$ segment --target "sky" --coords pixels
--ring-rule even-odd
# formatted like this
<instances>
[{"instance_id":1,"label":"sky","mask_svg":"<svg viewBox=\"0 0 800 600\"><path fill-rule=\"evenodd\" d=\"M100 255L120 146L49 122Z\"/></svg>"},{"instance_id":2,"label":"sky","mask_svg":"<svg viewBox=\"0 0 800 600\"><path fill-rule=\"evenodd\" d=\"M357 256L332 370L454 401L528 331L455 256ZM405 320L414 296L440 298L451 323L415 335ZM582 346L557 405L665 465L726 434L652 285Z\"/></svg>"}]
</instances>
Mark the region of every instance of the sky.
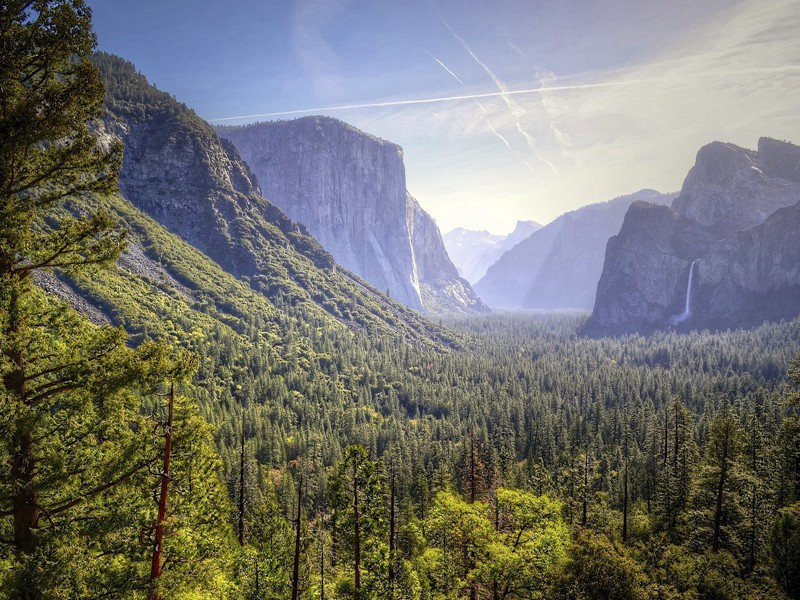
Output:
<instances>
[{"instance_id":1,"label":"sky","mask_svg":"<svg viewBox=\"0 0 800 600\"><path fill-rule=\"evenodd\" d=\"M716 139L754 149L761 135L800 143L800 0L441 0L227 0L89 0L100 48L128 59L152 82L215 124L240 124L322 114L333 116L403 147L408 189L445 232L459 226L507 234L523 218L546 223L568 210L646 188L677 192L700 147Z\"/></svg>"}]
</instances>

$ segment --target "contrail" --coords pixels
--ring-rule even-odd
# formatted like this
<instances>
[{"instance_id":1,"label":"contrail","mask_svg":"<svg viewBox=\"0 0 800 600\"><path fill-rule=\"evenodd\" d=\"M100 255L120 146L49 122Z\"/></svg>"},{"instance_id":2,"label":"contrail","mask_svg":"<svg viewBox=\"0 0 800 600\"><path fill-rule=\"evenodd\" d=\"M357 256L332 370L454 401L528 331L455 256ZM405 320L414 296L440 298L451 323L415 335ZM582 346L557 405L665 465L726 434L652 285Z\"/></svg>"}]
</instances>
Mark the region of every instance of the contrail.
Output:
<instances>
[{"instance_id":1,"label":"contrail","mask_svg":"<svg viewBox=\"0 0 800 600\"><path fill-rule=\"evenodd\" d=\"M508 107L515 115L525 111L515 102L509 99L504 95L509 91L504 83L473 51L463 38L458 35L442 17L439 13L440 19L442 23L456 40L461 44L466 51L472 58L486 73L493 81L500 92L502 98Z\"/></svg>"},{"instance_id":2,"label":"contrail","mask_svg":"<svg viewBox=\"0 0 800 600\"><path fill-rule=\"evenodd\" d=\"M483 119L493 134L500 139L507 149L527 168L534 174L535 170L531 164L527 161L513 148L505 137L499 133L490 120L487 109L477 99L473 101L479 107L483 114ZM541 159L536 151L534 151L537 157Z\"/></svg>"},{"instance_id":3,"label":"contrail","mask_svg":"<svg viewBox=\"0 0 800 600\"><path fill-rule=\"evenodd\" d=\"M437 10L441 22L451 34L463 47L472 58L485 72L492 80L498 89L501 97L514 120L516 128L526 141L528 147L536 159L547 166L554 174L558 175L558 170L552 162L544 158L535 146L532 136L524 130L520 121L520 116L526 112L521 106L508 95L509 90L505 83L496 75L490 67L479 58L463 38L456 33ZM514 151L505 139L496 132L486 115L486 120L493 132L504 141L510 150L533 172L535 171L531 164ZM511 42L510 38L506 36L511 47L522 54Z\"/></svg>"},{"instance_id":4,"label":"contrail","mask_svg":"<svg viewBox=\"0 0 800 600\"><path fill-rule=\"evenodd\" d=\"M226 117L207 119L212 122L271 117L298 115L319 112L415 105L420 105L468 100L509 96L542 94L552 92L597 89L619 87L664 81L665 78L654 77L583 84L572 84L521 89L502 92L490 92L415 99L398 100L333 106ZM800 65L788 65L780 67L745 69L721 72L699 73L688 75L684 78L699 77L705 77L716 74L738 74L767 73L800 71Z\"/></svg>"},{"instance_id":5,"label":"contrail","mask_svg":"<svg viewBox=\"0 0 800 600\"><path fill-rule=\"evenodd\" d=\"M513 150L508 141L505 137L498 132L491 122L487 116L486 121L489 127L493 134L499 138L507 148L513 152Z\"/></svg>"},{"instance_id":6,"label":"contrail","mask_svg":"<svg viewBox=\"0 0 800 600\"><path fill-rule=\"evenodd\" d=\"M425 52L453 77L455 79L463 86L465 85L463 81L449 68L445 64L426 49Z\"/></svg>"},{"instance_id":7,"label":"contrail","mask_svg":"<svg viewBox=\"0 0 800 600\"><path fill-rule=\"evenodd\" d=\"M293 110L225 117L208 119L212 122L294 115L322 112L359 109L431 104L446 102L499 97L506 95L523 95L540 94L548 92L578 90L626 86L635 84L660 81L658 78L643 79L583 84L566 85L512 90L504 92L490 92L427 98L400 100L321 107Z\"/></svg>"},{"instance_id":8,"label":"contrail","mask_svg":"<svg viewBox=\"0 0 800 600\"><path fill-rule=\"evenodd\" d=\"M474 99L475 104L479 107L483 114L483 119L492 133L499 138L506 148L532 172L535 172L534 168L512 148L508 140L501 134L496 129L489 118L487 109L481 103L478 99ZM433 59L463 86L465 86L464 82L450 69L440 60L427 50L426 53ZM534 153L538 158L553 168L549 162L543 160L536 150L531 146ZM441 120L437 113L432 113L436 116ZM522 132L519 122L518 127Z\"/></svg>"},{"instance_id":9,"label":"contrail","mask_svg":"<svg viewBox=\"0 0 800 600\"><path fill-rule=\"evenodd\" d=\"M525 139L530 149L538 160L547 165L552 171L556 175L560 174L557 168L551 161L546 159L539 153L535 147L533 138L522 128L519 122L517 122L517 128L519 132Z\"/></svg>"}]
</instances>

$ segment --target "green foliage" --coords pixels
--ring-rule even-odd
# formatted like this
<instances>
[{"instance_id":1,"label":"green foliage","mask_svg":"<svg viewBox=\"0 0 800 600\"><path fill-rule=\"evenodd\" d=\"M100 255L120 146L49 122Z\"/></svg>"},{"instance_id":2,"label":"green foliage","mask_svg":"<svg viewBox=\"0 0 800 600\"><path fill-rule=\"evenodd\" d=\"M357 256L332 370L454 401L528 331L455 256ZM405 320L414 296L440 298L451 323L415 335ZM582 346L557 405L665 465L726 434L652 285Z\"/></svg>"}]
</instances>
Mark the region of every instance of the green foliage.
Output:
<instances>
[{"instance_id":1,"label":"green foliage","mask_svg":"<svg viewBox=\"0 0 800 600\"><path fill-rule=\"evenodd\" d=\"M103 593L124 597L290 598L295 526L300 531L300 597L421 599L446 598L782 598L775 581L797 598L798 444L797 390L785 394L785 367L800 348L798 322L723 333L584 340L576 335L585 317L578 315L503 315L453 320L443 328L398 305L338 268L315 240L240 182L202 189L202 200L226 202L232 216L217 246L219 265L114 194L120 147L100 144L91 131L106 133L122 122L155 137L178 136L200 148L227 153L209 126L183 105L149 85L131 64L103 54L95 56L109 91L102 106L102 85L88 58L94 44L87 7L77 1L5 3L1 18L0 136L0 461L10 467L0 473L0 591L12 597L81 598ZM163 574L152 581L150 568L168 430L172 444L169 495L164 516ZM392 465L395 535L390 541L385 461ZM84 310L102 325L93 325L34 283ZM241 546L236 545L230 525L241 517ZM176 387L171 427L164 401ZM627 543L620 541L624 516L628 524ZM225 263L234 248L238 270ZM89 125L105 107L104 124ZM303 473L303 501L295 486ZM789 375L800 384L796 362Z\"/></svg>"},{"instance_id":2,"label":"green foliage","mask_svg":"<svg viewBox=\"0 0 800 600\"><path fill-rule=\"evenodd\" d=\"M376 463L369 458L367 450L363 446L353 445L345 449L329 488L330 504L333 510L332 531L337 543L337 555L349 565L340 575L336 583L339 595L344 598L372 599L385 598L387 591L388 548L388 524L385 518L386 497L386 483L381 470Z\"/></svg>"},{"instance_id":3,"label":"green foliage","mask_svg":"<svg viewBox=\"0 0 800 600\"><path fill-rule=\"evenodd\" d=\"M81 0L5 2L0 18L0 104L3 108L0 119L0 224L1 272L6 275L15 272L17 276L41 267L82 265L112 260L118 255L122 236L114 230L113 222L102 210L81 218L60 221L58 227L41 228L46 212L60 201L89 192L103 193L115 190L122 148L117 142L107 151L100 147L89 126L90 119L100 116L104 94L99 74L89 60L95 39L90 27L90 11Z\"/></svg>"},{"instance_id":4,"label":"green foliage","mask_svg":"<svg viewBox=\"0 0 800 600\"><path fill-rule=\"evenodd\" d=\"M183 380L195 366L192 358L167 361L164 346L146 343L132 351L121 328L92 325L65 304L45 294L31 283L52 277L52 269L77 277L87 276L87 267L108 266L121 254L126 236L110 213L91 198L115 190L121 154L118 142L105 147L96 139L90 121L101 114L104 87L89 57L94 44L89 9L79 0L5 3L0 14L0 190L0 460L10 468L0 471L0 587L11 596L23 598L79 598L94 595L99 588L110 594L143 592L150 586L141 539L150 523L149 500L154 482L149 472L159 460L149 433L156 408L150 403L154 379ZM221 590L227 575L220 558L228 531L225 494L218 478L219 463L209 429L190 400L179 401L176 435L176 492L167 535L172 538L171 566L162 583L186 594L191 580L209 590Z\"/></svg>"},{"instance_id":5,"label":"green foliage","mask_svg":"<svg viewBox=\"0 0 800 600\"><path fill-rule=\"evenodd\" d=\"M489 546L489 556L482 576L485 586L495 590L499 598L537 598L542 596L553 570L563 560L569 531L561 519L561 504L545 496L537 496L530 492L501 488L496 491L495 524L495 533Z\"/></svg>"},{"instance_id":6,"label":"green foliage","mask_svg":"<svg viewBox=\"0 0 800 600\"><path fill-rule=\"evenodd\" d=\"M769 538L770 550L774 564L776 578L780 585L791 598L800 598L800 503L796 503L790 506L781 509L771 528Z\"/></svg>"},{"instance_id":7,"label":"green foliage","mask_svg":"<svg viewBox=\"0 0 800 600\"><path fill-rule=\"evenodd\" d=\"M569 549L569 559L563 570L555 581L551 598L578 600L600 598L611 600L646 600L648 596L647 588L649 581L641 566L632 559L624 548L610 542L602 537L584 530L576 535Z\"/></svg>"},{"instance_id":8,"label":"green foliage","mask_svg":"<svg viewBox=\"0 0 800 600\"><path fill-rule=\"evenodd\" d=\"M490 594L496 598L541 598L546 588L549 578L565 556L568 531L561 517L561 504L549 498L524 491L499 488L494 502L482 501L471 504L451 492L438 492L425 524L428 547L422 555L420 570L434 597L444 597L477 594L481 597Z\"/></svg>"}]
</instances>

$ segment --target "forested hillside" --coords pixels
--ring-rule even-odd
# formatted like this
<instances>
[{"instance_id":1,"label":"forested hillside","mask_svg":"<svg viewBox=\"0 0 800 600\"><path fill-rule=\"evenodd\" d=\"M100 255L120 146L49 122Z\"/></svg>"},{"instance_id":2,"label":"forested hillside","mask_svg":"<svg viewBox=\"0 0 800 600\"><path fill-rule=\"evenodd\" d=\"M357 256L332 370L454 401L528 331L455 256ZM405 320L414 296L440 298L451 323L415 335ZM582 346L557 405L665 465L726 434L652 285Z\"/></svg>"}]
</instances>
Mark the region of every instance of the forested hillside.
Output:
<instances>
[{"instance_id":1,"label":"forested hillside","mask_svg":"<svg viewBox=\"0 0 800 600\"><path fill-rule=\"evenodd\" d=\"M0 460L10 468L0 471L0 592L8 598L499 599L734 599L800 598L800 363L800 321L766 324L752 330L592 339L577 336L585 316L530 314L465 317L434 324L364 287L363 303L346 295L360 282L329 267L323 275L294 244L299 238L313 253L325 252L301 231L293 242L274 224L265 228L284 251L253 253L273 260L267 277L285 284L282 293L242 272L232 272L115 193L123 148L106 137L95 143L105 109L102 80L89 59L93 45L88 11L81 1L42 2L34 19L25 3L2 9L0 140ZM332 307L315 297L315 289L331 294ZM286 260L298 270L280 275Z\"/></svg>"}]
</instances>

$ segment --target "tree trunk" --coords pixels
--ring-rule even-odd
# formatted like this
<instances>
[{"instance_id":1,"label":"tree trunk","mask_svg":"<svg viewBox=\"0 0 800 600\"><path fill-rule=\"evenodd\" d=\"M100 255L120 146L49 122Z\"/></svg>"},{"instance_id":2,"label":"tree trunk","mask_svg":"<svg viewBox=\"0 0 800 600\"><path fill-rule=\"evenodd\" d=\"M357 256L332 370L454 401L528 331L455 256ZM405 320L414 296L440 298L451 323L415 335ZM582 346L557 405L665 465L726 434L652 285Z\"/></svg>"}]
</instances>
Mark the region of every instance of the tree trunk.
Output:
<instances>
[{"instance_id":1,"label":"tree trunk","mask_svg":"<svg viewBox=\"0 0 800 600\"><path fill-rule=\"evenodd\" d=\"M19 420L13 435L12 450L15 454L10 462L13 483L12 500L15 551L18 557L33 554L39 545L35 532L38 528L41 512L33 482L36 471L36 462L33 450L33 437L26 420ZM4 377L3 383L9 395L22 405L27 406L29 402L26 381L26 358L22 349L13 342L9 351L5 353L13 367ZM8 329L9 339L13 340L19 331L21 318L19 302L26 283L14 275L10 275L9 292ZM11 268L4 265L4 273Z\"/></svg>"},{"instance_id":2,"label":"tree trunk","mask_svg":"<svg viewBox=\"0 0 800 600\"><path fill-rule=\"evenodd\" d=\"M172 435L174 404L174 382L171 382L168 400L168 418L165 430L165 442L157 520L151 570L151 581L155 581L162 573L162 564L164 529L164 523L166 519L170 476L169 477L172 442ZM151 597L154 600L160 600L158 592L154 591Z\"/></svg>"},{"instance_id":3,"label":"tree trunk","mask_svg":"<svg viewBox=\"0 0 800 600\"><path fill-rule=\"evenodd\" d=\"M757 510L758 480L757 443L756 417L753 414L751 431L752 467L754 480L753 485L751 504L751 512L750 519L751 521L749 547L749 557L747 569L748 573L753 571L756 563L757 529Z\"/></svg>"},{"instance_id":4,"label":"tree trunk","mask_svg":"<svg viewBox=\"0 0 800 600\"><path fill-rule=\"evenodd\" d=\"M301 474L299 481L298 488L298 494L296 520L295 524L296 528L292 582L292 600L298 600L299 569L300 555L301 531L301 518L302 496L302 489L303 479Z\"/></svg>"},{"instance_id":5,"label":"tree trunk","mask_svg":"<svg viewBox=\"0 0 800 600\"><path fill-rule=\"evenodd\" d=\"M623 543L627 542L628 532L628 468L627 459L626 457L624 471L623 494L623 518L622 541Z\"/></svg>"},{"instance_id":6,"label":"tree trunk","mask_svg":"<svg viewBox=\"0 0 800 600\"><path fill-rule=\"evenodd\" d=\"M587 526L588 506L588 450L585 455L584 466L584 482L582 498L582 515L581 526Z\"/></svg>"},{"instance_id":7,"label":"tree trunk","mask_svg":"<svg viewBox=\"0 0 800 600\"><path fill-rule=\"evenodd\" d=\"M730 423L726 422L723 440L723 451L720 476L718 487L715 512L712 546L712 552L717 553L720 547L720 532L723 506L724 490L727 475L728 461L728 450L730 434Z\"/></svg>"},{"instance_id":8,"label":"tree trunk","mask_svg":"<svg viewBox=\"0 0 800 600\"><path fill-rule=\"evenodd\" d=\"M358 464L354 461L353 470L353 497L354 519L354 540L355 544L354 555L354 565L355 587L356 593L360 596L361 583L360 580L360 550L360 530L357 480L358 472Z\"/></svg>"},{"instance_id":9,"label":"tree trunk","mask_svg":"<svg viewBox=\"0 0 800 600\"><path fill-rule=\"evenodd\" d=\"M320 537L320 600L325 600L325 560L324 553L325 549L324 540L324 513L321 518Z\"/></svg>"},{"instance_id":10,"label":"tree trunk","mask_svg":"<svg viewBox=\"0 0 800 600\"><path fill-rule=\"evenodd\" d=\"M242 424L241 440L240 463L240 477L239 488L238 511L238 539L240 546L244 546L245 528L245 447L244 420Z\"/></svg>"},{"instance_id":11,"label":"tree trunk","mask_svg":"<svg viewBox=\"0 0 800 600\"><path fill-rule=\"evenodd\" d=\"M470 430L470 496L469 503L474 505L476 494L475 495L476 480L475 465L474 442L474 435L472 430Z\"/></svg>"},{"instance_id":12,"label":"tree trunk","mask_svg":"<svg viewBox=\"0 0 800 600\"><path fill-rule=\"evenodd\" d=\"M394 569L395 565L395 475L393 469L390 476L390 514L389 547L389 562L388 569L389 589L390 599L394 598L395 573Z\"/></svg>"}]
</instances>

